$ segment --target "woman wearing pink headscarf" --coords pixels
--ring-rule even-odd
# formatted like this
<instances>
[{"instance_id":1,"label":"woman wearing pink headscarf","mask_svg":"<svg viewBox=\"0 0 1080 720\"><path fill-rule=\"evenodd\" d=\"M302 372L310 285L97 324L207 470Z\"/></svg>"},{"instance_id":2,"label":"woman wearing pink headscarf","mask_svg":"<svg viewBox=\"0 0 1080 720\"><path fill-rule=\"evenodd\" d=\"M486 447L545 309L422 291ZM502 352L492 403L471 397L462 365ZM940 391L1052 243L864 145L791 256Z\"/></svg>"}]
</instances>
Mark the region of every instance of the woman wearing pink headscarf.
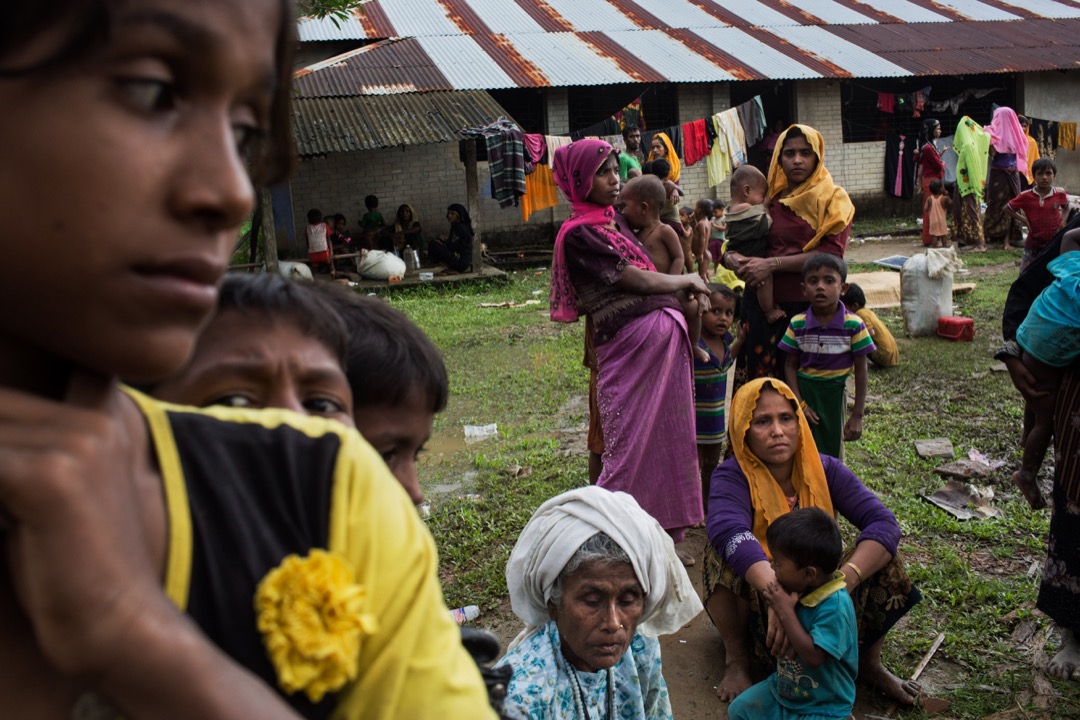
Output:
<instances>
[{"instance_id":1,"label":"woman wearing pink headscarf","mask_svg":"<svg viewBox=\"0 0 1080 720\"><path fill-rule=\"evenodd\" d=\"M1028 142L1014 109L999 106L994 112L992 122L984 127L991 140L989 153L990 163L986 194L986 209L983 221L984 234L987 241L1003 240L1005 251L1021 246L1022 238L1020 225L1012 215L1006 211L1006 204L1020 193L1021 185L1021 173L1018 168L1027 169Z\"/></svg>"},{"instance_id":2,"label":"woman wearing pink headscarf","mask_svg":"<svg viewBox=\"0 0 1080 720\"><path fill-rule=\"evenodd\" d=\"M606 142L588 138L556 149L553 167L554 181L573 206L573 214L560 228L554 248L551 285L551 319L558 322L575 322L582 313L590 317L598 369L597 403L604 442L603 465L597 484L610 490L628 492L679 543L687 528L703 520L700 480L697 461L691 349L685 319L675 292L682 290L708 297L707 287L696 273L676 276L656 272L647 250L637 241L627 223L612 210L619 193L618 160L613 148Z\"/></svg>"}]
</instances>

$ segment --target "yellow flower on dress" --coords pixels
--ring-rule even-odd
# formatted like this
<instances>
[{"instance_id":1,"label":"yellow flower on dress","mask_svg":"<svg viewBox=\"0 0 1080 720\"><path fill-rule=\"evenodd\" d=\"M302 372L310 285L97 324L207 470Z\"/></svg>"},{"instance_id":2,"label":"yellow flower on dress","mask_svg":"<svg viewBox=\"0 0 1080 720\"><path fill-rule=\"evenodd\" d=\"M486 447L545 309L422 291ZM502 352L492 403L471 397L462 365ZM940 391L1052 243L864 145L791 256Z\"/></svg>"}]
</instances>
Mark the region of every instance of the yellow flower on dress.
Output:
<instances>
[{"instance_id":1,"label":"yellow flower on dress","mask_svg":"<svg viewBox=\"0 0 1080 720\"><path fill-rule=\"evenodd\" d=\"M311 701L318 703L326 693L338 690L348 681L357 678L361 637L378 631L375 617L363 612L367 598L367 589L356 583L353 569L344 557L314 548L305 559L291 554L264 578L256 589L255 600L258 627L282 688L289 693L303 690Z\"/></svg>"}]
</instances>

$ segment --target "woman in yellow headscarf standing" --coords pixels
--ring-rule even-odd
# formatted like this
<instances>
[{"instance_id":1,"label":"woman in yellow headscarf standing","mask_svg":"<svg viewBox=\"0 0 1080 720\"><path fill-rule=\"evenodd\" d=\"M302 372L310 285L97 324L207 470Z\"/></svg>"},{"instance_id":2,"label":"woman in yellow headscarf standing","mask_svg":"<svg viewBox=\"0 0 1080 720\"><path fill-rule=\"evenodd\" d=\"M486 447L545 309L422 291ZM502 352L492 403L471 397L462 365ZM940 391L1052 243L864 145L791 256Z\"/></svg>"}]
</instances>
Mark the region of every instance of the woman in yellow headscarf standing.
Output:
<instances>
[{"instance_id":1,"label":"woman in yellow headscarf standing","mask_svg":"<svg viewBox=\"0 0 1080 720\"><path fill-rule=\"evenodd\" d=\"M717 468L711 479L707 525L710 544L706 548L703 577L705 606L725 645L726 669L717 694L728 702L750 686L751 664L756 649L760 657L785 655L790 647L779 623L767 609L762 593L775 579L765 532L773 520L797 508L815 507L848 520L860 532L854 547L846 554L840 572L855 605L859 639L859 678L900 703L912 705L918 692L917 686L899 679L882 665L881 652L886 632L922 598L896 557L901 532L897 518L839 459L819 454L804 414L789 387L779 380L764 378L750 381L735 394L731 407L729 438L734 455Z\"/></svg>"},{"instance_id":2,"label":"woman in yellow headscarf standing","mask_svg":"<svg viewBox=\"0 0 1080 720\"><path fill-rule=\"evenodd\" d=\"M667 179L678 184L681 176L681 164L673 143L669 136L663 132L658 132L653 135L650 143L650 151L647 160L650 162L657 159L664 159L670 164L671 169Z\"/></svg>"},{"instance_id":3,"label":"woman in yellow headscarf standing","mask_svg":"<svg viewBox=\"0 0 1080 720\"><path fill-rule=\"evenodd\" d=\"M736 375L736 388L748 379L771 376L783 377L783 363L779 358L777 346L788 325L790 317L805 310L808 302L802 294L801 275L803 265L812 253L823 252L843 257L850 233L854 207L845 191L835 184L824 163L824 140L819 132L807 125L791 125L776 142L768 177L768 208L772 223L768 238L766 258L752 258L733 253L724 254L722 263L746 282L748 291L744 296L741 320L749 325L749 336L737 365L742 369ZM769 275L773 275L774 301L788 316L772 324L766 322L754 291Z\"/></svg>"}]
</instances>

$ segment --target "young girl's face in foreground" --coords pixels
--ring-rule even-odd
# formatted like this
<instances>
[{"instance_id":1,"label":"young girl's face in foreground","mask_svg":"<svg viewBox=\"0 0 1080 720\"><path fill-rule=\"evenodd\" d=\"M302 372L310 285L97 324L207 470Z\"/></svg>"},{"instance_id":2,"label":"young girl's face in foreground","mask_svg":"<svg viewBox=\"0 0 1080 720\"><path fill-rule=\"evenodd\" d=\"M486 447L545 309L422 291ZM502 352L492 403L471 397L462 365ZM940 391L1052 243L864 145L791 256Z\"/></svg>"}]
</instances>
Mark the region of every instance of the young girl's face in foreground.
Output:
<instances>
[{"instance_id":1,"label":"young girl's face in foreground","mask_svg":"<svg viewBox=\"0 0 1080 720\"><path fill-rule=\"evenodd\" d=\"M106 47L55 69L0 79L0 227L4 227L2 249L14 271L0 285L0 304L12 310L0 318L0 343L7 358L64 358L100 373L152 381L173 371L186 360L200 325L215 306L217 284L223 273L240 224L252 210L254 193L245 166L245 151L268 127L278 74L274 48L283 16L279 0L142 0L107 3L112 30ZM28 68L61 52L84 20L73 10L59 15L46 33L28 37L21 46L0 52L0 69Z\"/></svg>"}]
</instances>

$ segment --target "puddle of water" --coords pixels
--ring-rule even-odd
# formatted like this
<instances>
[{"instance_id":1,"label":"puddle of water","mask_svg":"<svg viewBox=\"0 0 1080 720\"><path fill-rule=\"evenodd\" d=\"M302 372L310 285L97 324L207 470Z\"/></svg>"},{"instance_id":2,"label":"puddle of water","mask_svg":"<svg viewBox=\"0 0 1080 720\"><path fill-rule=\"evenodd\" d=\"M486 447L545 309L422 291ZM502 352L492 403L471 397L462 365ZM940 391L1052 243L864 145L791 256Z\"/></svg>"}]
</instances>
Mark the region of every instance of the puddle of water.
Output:
<instances>
[{"instance_id":1,"label":"puddle of water","mask_svg":"<svg viewBox=\"0 0 1080 720\"><path fill-rule=\"evenodd\" d=\"M462 435L452 434L443 434L435 433L426 444L426 449L429 453L438 455L451 454L466 449L467 445L465 439Z\"/></svg>"},{"instance_id":2,"label":"puddle of water","mask_svg":"<svg viewBox=\"0 0 1080 720\"><path fill-rule=\"evenodd\" d=\"M477 471L473 470L469 470L462 473L459 481L433 485L426 489L427 495L441 496L462 494L468 489L472 488L478 475Z\"/></svg>"},{"instance_id":3,"label":"puddle of water","mask_svg":"<svg viewBox=\"0 0 1080 720\"><path fill-rule=\"evenodd\" d=\"M462 489L463 483L458 482L456 483L444 483L435 485L429 488L428 492L432 494L437 494L444 495L457 492Z\"/></svg>"}]
</instances>

